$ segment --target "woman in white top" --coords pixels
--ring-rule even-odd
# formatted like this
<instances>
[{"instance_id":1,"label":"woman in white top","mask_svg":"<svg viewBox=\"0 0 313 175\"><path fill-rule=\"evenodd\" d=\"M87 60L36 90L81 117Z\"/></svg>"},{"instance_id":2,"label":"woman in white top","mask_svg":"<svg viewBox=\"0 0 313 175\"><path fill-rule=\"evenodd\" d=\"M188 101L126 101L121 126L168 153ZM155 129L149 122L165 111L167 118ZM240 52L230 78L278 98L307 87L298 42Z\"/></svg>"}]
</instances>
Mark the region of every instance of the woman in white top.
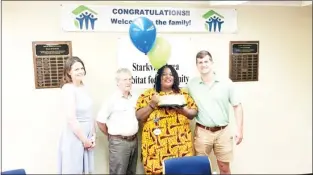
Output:
<instances>
[{"instance_id":1,"label":"woman in white top","mask_svg":"<svg viewBox=\"0 0 313 175\"><path fill-rule=\"evenodd\" d=\"M62 89L62 98L67 124L61 136L59 148L59 161L58 174L88 174L93 172L94 166L94 153L93 153L95 145L95 123L92 114L92 101L86 90L86 88L82 81L86 73L84 63L77 57L72 57L67 59L64 65L64 75Z\"/></svg>"}]
</instances>

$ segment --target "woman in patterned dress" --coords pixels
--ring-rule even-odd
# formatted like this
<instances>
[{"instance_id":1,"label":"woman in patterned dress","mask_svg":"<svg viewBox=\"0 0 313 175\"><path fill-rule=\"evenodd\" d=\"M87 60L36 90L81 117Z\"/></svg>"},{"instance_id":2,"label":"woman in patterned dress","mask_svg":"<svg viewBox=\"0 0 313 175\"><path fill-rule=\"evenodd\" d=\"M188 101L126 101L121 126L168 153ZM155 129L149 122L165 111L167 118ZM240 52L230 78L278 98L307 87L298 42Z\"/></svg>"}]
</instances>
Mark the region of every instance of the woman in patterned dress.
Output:
<instances>
[{"instance_id":1,"label":"woman in patterned dress","mask_svg":"<svg viewBox=\"0 0 313 175\"><path fill-rule=\"evenodd\" d=\"M136 115L138 120L142 122L143 126L142 137L142 161L144 166L145 174L162 174L163 168L162 164L165 159L177 157L192 156L194 155L191 130L189 123L194 118L197 113L197 107L194 101L187 92L179 88L179 79L178 74L174 68L170 65L166 65L158 70L154 88L149 89L139 96L136 107ZM175 95L173 94L183 95L187 103L185 107L178 108L176 107L158 107L158 97L165 95Z\"/></svg>"}]
</instances>

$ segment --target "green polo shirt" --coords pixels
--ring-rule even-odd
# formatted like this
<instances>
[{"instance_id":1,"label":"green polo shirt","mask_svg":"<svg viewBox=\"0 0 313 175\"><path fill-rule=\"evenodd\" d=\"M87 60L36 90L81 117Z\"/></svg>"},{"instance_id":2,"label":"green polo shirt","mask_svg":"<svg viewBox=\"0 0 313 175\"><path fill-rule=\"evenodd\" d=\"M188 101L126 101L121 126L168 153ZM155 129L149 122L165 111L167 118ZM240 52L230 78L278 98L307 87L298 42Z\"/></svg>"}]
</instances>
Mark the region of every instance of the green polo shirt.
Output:
<instances>
[{"instance_id":1,"label":"green polo shirt","mask_svg":"<svg viewBox=\"0 0 313 175\"><path fill-rule=\"evenodd\" d=\"M226 126L229 122L229 112L230 104L233 106L240 104L240 101L238 93L235 89L234 84L230 79L223 80L219 78L215 74L214 81L210 85L206 84L202 81L201 77L196 77L192 79L188 82L188 90L190 95L191 95L198 107L198 114L196 117L196 122L208 127L221 126Z\"/></svg>"}]
</instances>

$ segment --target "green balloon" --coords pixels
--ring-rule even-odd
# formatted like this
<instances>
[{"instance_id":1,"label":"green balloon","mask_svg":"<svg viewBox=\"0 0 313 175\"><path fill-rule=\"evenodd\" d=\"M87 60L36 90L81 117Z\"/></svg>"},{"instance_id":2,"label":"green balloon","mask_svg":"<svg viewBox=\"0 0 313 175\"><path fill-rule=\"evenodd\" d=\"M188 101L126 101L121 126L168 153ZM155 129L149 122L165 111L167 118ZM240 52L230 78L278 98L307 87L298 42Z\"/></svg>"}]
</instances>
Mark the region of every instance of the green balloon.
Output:
<instances>
[{"instance_id":1,"label":"green balloon","mask_svg":"<svg viewBox=\"0 0 313 175\"><path fill-rule=\"evenodd\" d=\"M148 53L149 60L152 65L155 69L158 69L165 65L168 61L171 55L171 46L169 42L163 38L161 37L157 37L155 43L153 47Z\"/></svg>"}]
</instances>

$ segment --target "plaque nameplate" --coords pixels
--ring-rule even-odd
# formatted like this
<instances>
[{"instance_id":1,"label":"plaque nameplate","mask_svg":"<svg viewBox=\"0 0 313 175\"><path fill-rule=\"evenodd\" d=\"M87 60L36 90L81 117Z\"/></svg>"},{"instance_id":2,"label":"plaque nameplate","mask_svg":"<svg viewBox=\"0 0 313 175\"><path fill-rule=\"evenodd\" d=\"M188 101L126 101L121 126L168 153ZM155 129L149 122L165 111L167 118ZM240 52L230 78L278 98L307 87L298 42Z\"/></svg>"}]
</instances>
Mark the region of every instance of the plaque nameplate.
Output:
<instances>
[{"instance_id":1,"label":"plaque nameplate","mask_svg":"<svg viewBox=\"0 0 313 175\"><path fill-rule=\"evenodd\" d=\"M33 42L33 57L34 67L35 85L36 89L51 88L59 88L61 81L63 77L63 70L66 59L72 56L72 50L70 41L45 41L43 42Z\"/></svg>"},{"instance_id":2,"label":"plaque nameplate","mask_svg":"<svg viewBox=\"0 0 313 175\"><path fill-rule=\"evenodd\" d=\"M230 44L229 70L229 77L232 81L236 82L257 81L258 81L259 69L259 41L231 41Z\"/></svg>"},{"instance_id":3,"label":"plaque nameplate","mask_svg":"<svg viewBox=\"0 0 313 175\"><path fill-rule=\"evenodd\" d=\"M235 54L258 54L258 44L254 43L248 44L250 43L243 43L241 44L232 44L232 53Z\"/></svg>"},{"instance_id":4,"label":"plaque nameplate","mask_svg":"<svg viewBox=\"0 0 313 175\"><path fill-rule=\"evenodd\" d=\"M36 56L40 56L61 55L69 55L69 45L67 44L37 44L35 50L36 48Z\"/></svg>"}]
</instances>

